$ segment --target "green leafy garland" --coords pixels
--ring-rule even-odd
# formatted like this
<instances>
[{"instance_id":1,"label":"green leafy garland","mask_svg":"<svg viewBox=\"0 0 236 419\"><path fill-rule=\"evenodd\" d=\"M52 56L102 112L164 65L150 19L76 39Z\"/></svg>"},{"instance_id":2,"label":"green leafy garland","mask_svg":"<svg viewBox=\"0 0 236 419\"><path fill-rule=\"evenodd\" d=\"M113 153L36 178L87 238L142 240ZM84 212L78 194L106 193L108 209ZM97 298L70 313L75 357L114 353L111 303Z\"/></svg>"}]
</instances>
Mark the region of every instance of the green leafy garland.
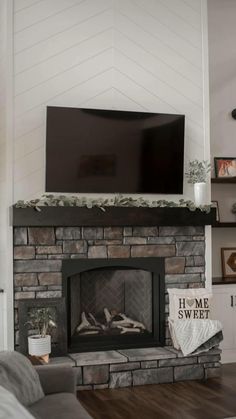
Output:
<instances>
[{"instance_id":1,"label":"green leafy garland","mask_svg":"<svg viewBox=\"0 0 236 419\"><path fill-rule=\"evenodd\" d=\"M95 207L99 208L105 212L107 207L147 207L151 208L164 207L183 207L187 208L191 211L195 211L197 208L204 212L209 213L212 205L206 205L197 207L191 200L187 200L181 199L177 202L165 200L148 200L141 197L135 198L129 196L117 195L111 198L96 198L80 196L72 196L58 195L47 194L38 199L27 201L19 200L15 205L16 208L33 208L38 211L41 211L41 207L58 207L56 206L65 207L84 207L91 208Z\"/></svg>"}]
</instances>

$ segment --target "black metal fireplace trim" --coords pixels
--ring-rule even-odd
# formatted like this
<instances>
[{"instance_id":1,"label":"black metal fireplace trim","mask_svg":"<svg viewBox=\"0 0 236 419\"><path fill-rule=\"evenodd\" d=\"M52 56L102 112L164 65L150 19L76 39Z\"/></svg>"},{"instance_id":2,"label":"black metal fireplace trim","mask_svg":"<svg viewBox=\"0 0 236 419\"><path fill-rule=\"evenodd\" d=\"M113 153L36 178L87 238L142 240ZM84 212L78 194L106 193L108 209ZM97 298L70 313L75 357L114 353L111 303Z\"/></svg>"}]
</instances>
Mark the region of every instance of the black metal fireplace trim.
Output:
<instances>
[{"instance_id":1,"label":"black metal fireplace trim","mask_svg":"<svg viewBox=\"0 0 236 419\"><path fill-rule=\"evenodd\" d=\"M72 276L83 272L101 268L117 267L124 268L136 268L146 270L152 273L153 289L153 297L158 294L159 298L156 298L156 304L152 304L153 314L153 318L159 318L159 323L154 325L153 335L149 336L127 336L123 339L116 337L101 339L101 344L99 344L99 336L94 343L86 337L83 341L80 337L78 344L71 345L69 332L67 338L68 348L68 352L74 352L95 351L113 349L121 349L139 347L164 346L165 342L165 282L164 278L165 270L165 265L164 258L152 257L154 258L129 258L99 259L88 259L84 260L78 259L70 259L62 261L62 294L66 302L66 316L67 330L70 330L70 308L68 299L68 295L70 291L70 282L68 279Z\"/></svg>"}]
</instances>

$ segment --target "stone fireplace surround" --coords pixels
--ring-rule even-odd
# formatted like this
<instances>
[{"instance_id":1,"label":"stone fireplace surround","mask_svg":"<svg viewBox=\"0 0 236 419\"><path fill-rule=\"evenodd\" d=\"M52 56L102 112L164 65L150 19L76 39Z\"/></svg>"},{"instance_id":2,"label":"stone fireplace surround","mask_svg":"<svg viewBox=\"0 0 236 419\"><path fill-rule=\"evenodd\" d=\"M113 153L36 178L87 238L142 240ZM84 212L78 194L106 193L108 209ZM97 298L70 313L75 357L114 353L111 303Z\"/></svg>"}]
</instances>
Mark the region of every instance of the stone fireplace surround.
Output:
<instances>
[{"instance_id":1,"label":"stone fireplace surround","mask_svg":"<svg viewBox=\"0 0 236 419\"><path fill-rule=\"evenodd\" d=\"M84 227L78 226L72 227L50 226L30 227L14 226L14 293L15 315L15 343L17 348L19 338L18 325L18 302L23 299L42 298L60 298L62 294L62 275L61 268L63 259L114 258L161 257L165 258L165 288L195 288L204 287L205 277L205 235L203 226L138 226ZM183 357L172 348L167 324L168 310L168 295L166 291L165 298L166 306L165 310L166 322L165 347L137 349L77 354L71 354L65 357L51 359L51 364L66 363L76 368L78 388L85 389L115 387L178 381L188 379L202 379L217 375L220 371L220 352L218 348L196 356Z\"/></svg>"}]
</instances>

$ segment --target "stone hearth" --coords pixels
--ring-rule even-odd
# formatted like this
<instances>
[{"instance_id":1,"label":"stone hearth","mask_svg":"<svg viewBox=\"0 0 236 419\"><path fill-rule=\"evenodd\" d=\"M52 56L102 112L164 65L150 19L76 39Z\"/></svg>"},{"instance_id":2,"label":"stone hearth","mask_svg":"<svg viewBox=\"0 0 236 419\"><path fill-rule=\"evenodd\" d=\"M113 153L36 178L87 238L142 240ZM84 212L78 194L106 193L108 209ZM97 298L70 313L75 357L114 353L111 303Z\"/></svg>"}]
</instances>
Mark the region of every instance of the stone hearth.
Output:
<instances>
[{"instance_id":1,"label":"stone hearth","mask_svg":"<svg viewBox=\"0 0 236 419\"><path fill-rule=\"evenodd\" d=\"M213 349L205 353L203 352L196 356L192 356L183 357L181 353L170 347L158 348L132 349L114 351L71 354L67 357L51 358L49 365L66 365L75 368L77 380L77 390L85 390L126 387L151 384L170 383L187 380L203 380L220 375L220 349Z\"/></svg>"}]
</instances>

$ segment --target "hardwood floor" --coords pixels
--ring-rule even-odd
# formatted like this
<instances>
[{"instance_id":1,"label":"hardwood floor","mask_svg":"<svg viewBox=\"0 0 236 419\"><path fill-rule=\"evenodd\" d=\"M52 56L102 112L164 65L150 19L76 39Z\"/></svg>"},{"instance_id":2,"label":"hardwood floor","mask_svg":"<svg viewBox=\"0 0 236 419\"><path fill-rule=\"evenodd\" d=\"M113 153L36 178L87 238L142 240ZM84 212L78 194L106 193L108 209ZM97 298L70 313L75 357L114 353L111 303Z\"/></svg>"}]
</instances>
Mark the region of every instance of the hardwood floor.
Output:
<instances>
[{"instance_id":1,"label":"hardwood floor","mask_svg":"<svg viewBox=\"0 0 236 419\"><path fill-rule=\"evenodd\" d=\"M226 364L222 366L222 377L218 378L210 379L206 382L196 381L183 382L172 384L151 385L129 388L109 390L83 391L79 392L78 397L86 409L94 419L214 419L221 419L236 416L236 363L232 364Z\"/></svg>"}]
</instances>

